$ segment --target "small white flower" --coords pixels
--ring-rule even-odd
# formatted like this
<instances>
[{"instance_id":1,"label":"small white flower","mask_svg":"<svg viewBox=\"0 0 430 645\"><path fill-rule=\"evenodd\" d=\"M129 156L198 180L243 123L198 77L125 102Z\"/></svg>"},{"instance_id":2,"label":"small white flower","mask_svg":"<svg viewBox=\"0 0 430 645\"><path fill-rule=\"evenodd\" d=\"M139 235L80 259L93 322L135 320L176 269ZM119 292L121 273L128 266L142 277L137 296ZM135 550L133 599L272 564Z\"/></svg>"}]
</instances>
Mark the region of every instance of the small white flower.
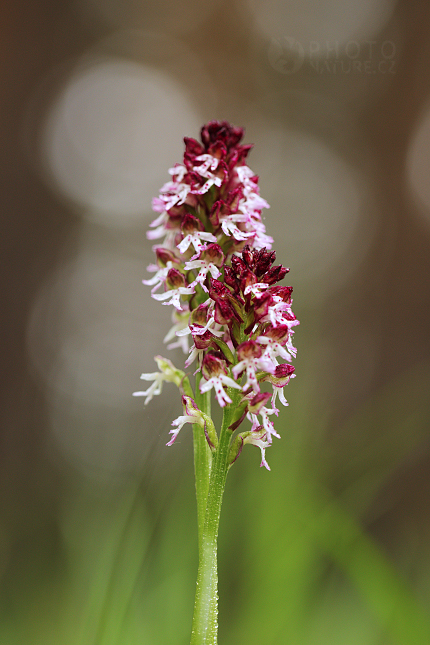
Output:
<instances>
[{"instance_id":1,"label":"small white flower","mask_svg":"<svg viewBox=\"0 0 430 645\"><path fill-rule=\"evenodd\" d=\"M169 169L168 171L171 176L175 177L175 181L179 183L181 183L187 171L187 170L184 164L177 163L174 167L170 168Z\"/></svg>"},{"instance_id":2,"label":"small white flower","mask_svg":"<svg viewBox=\"0 0 430 645\"><path fill-rule=\"evenodd\" d=\"M266 356L276 364L277 364L276 357L280 356L286 360L286 361L291 362L292 358L291 353L285 349L282 345L271 338L267 336L260 336L255 340L262 345L266 345L264 356ZM287 348L288 346L288 340L287 342Z\"/></svg>"},{"instance_id":3,"label":"small white flower","mask_svg":"<svg viewBox=\"0 0 430 645\"><path fill-rule=\"evenodd\" d=\"M208 178L213 178L213 172L217 169L219 162L218 158L206 153L195 157L196 161L202 161L202 164L193 166L193 170L199 174L203 177Z\"/></svg>"},{"instance_id":4,"label":"small white flower","mask_svg":"<svg viewBox=\"0 0 430 645\"><path fill-rule=\"evenodd\" d=\"M231 216L228 216L222 220L221 225L222 230L226 236L233 237L239 241L244 241L255 234L252 232L246 233L238 228L235 222L235 215Z\"/></svg>"},{"instance_id":5,"label":"small white flower","mask_svg":"<svg viewBox=\"0 0 430 645\"><path fill-rule=\"evenodd\" d=\"M218 337L222 337L224 335L224 331L221 331L212 327L213 325L220 328L222 326L215 323L214 315L212 315L207 322L205 326L203 326L192 324L187 327L182 329L175 334L178 336L184 336L189 334L198 335L203 335L206 331L210 331L214 335Z\"/></svg>"},{"instance_id":6,"label":"small white flower","mask_svg":"<svg viewBox=\"0 0 430 645\"><path fill-rule=\"evenodd\" d=\"M204 425L204 423L201 416L184 415L180 416L172 422L172 426L176 426L168 433L173 435L169 442L166 443L167 446L171 446L176 439L179 432L186 423Z\"/></svg>"},{"instance_id":7,"label":"small white flower","mask_svg":"<svg viewBox=\"0 0 430 645\"><path fill-rule=\"evenodd\" d=\"M261 459L260 467L264 466L267 470L271 470L266 460L265 455L265 451L271 444L267 441L266 437L266 433L258 432L252 432L243 438L243 444L249 444L254 445L260 448L262 461Z\"/></svg>"},{"instance_id":8,"label":"small white flower","mask_svg":"<svg viewBox=\"0 0 430 645\"><path fill-rule=\"evenodd\" d=\"M257 299L262 297L264 291L269 287L269 284L265 283L257 283L259 282L249 285L245 288L244 295L249 295L247 294L252 293Z\"/></svg>"},{"instance_id":9,"label":"small white flower","mask_svg":"<svg viewBox=\"0 0 430 645\"><path fill-rule=\"evenodd\" d=\"M195 161L202 161L202 164L193 166L193 170L202 177L208 179L202 187L193 189L191 192L194 194L204 194L215 184L218 188L222 183L222 179L213 174L213 173L217 168L219 164L219 160L208 153L197 156Z\"/></svg>"},{"instance_id":10,"label":"small white flower","mask_svg":"<svg viewBox=\"0 0 430 645\"><path fill-rule=\"evenodd\" d=\"M216 237L211 233L203 231L196 230L184 237L184 238L177 246L181 254L184 254L190 245L191 243L198 255L202 249L203 245L202 240L210 242L217 242Z\"/></svg>"},{"instance_id":11,"label":"small white flower","mask_svg":"<svg viewBox=\"0 0 430 645\"><path fill-rule=\"evenodd\" d=\"M159 199L163 202L165 211L169 210L174 206L183 204L191 190L190 184L173 181L169 181L161 188Z\"/></svg>"},{"instance_id":12,"label":"small white flower","mask_svg":"<svg viewBox=\"0 0 430 645\"><path fill-rule=\"evenodd\" d=\"M273 395L271 399L271 403L272 407L275 412L277 416L279 411L276 407L276 400L278 394L279 398L282 404L282 405L287 406L289 405L285 397L284 392L284 388L282 387L277 387L274 385L272 385L273 389Z\"/></svg>"},{"instance_id":13,"label":"small white flower","mask_svg":"<svg viewBox=\"0 0 430 645\"><path fill-rule=\"evenodd\" d=\"M173 444L179 432L185 423L196 424L205 428L205 434L207 439L213 447L217 440L215 431L211 419L201 412L192 398L186 395L182 395L182 402L184 413L172 422L173 429L170 432L173 436L167 444L169 446Z\"/></svg>"},{"instance_id":14,"label":"small white flower","mask_svg":"<svg viewBox=\"0 0 430 645\"><path fill-rule=\"evenodd\" d=\"M256 371L262 370L266 372L273 373L276 368L276 364L269 357L262 354L261 349L254 341L246 341L237 348L238 356L240 360L232 369L233 376L236 380L242 372L246 370L246 382L242 389L244 391L250 387L256 394L260 392L260 389L256 375Z\"/></svg>"},{"instance_id":15,"label":"small white flower","mask_svg":"<svg viewBox=\"0 0 430 645\"><path fill-rule=\"evenodd\" d=\"M272 409L269 409L264 406L259 409L258 415L261 416L262 424L260 424L258 420L258 416L255 414L249 414L247 415L249 419L252 423L252 428L253 432L258 426L262 425L266 433L267 437L267 441L269 445L272 443L272 436L275 436L277 438L281 438L274 428L273 422L269 419L269 415L276 414L276 410Z\"/></svg>"},{"instance_id":16,"label":"small white flower","mask_svg":"<svg viewBox=\"0 0 430 645\"><path fill-rule=\"evenodd\" d=\"M167 276L168 272L173 265L172 261L168 261L166 267L160 269L156 266L156 274L151 278L147 280L142 280L142 283L146 285L146 286L150 286L154 285L152 289L151 288L151 293L154 293L159 287L165 283ZM148 271L150 271L154 265L149 265L147 268Z\"/></svg>"},{"instance_id":17,"label":"small white flower","mask_svg":"<svg viewBox=\"0 0 430 645\"><path fill-rule=\"evenodd\" d=\"M145 381L153 381L153 384L145 391L138 391L133 393L133 396L145 396L147 397L144 403L146 405L152 400L153 396L161 394L163 382L165 381L174 383L178 388L186 374L183 371L176 368L170 360L158 355L154 357L158 367L162 371L153 373L147 373L141 374L140 378Z\"/></svg>"},{"instance_id":18,"label":"small white flower","mask_svg":"<svg viewBox=\"0 0 430 645\"><path fill-rule=\"evenodd\" d=\"M254 221L253 224L255 235L253 242L253 247L258 250L264 248L271 249L274 241L273 238L265 233L265 227L263 223Z\"/></svg>"},{"instance_id":19,"label":"small white flower","mask_svg":"<svg viewBox=\"0 0 430 645\"><path fill-rule=\"evenodd\" d=\"M213 185L216 185L217 187L221 186L222 182L221 178L213 176L207 180L203 186L199 188L195 188L190 191L193 194L202 195L206 193Z\"/></svg>"},{"instance_id":20,"label":"small white flower","mask_svg":"<svg viewBox=\"0 0 430 645\"><path fill-rule=\"evenodd\" d=\"M198 260L189 261L185 263L185 268L188 272L188 270L199 269L199 272L195 280L191 284L195 286L198 282L202 287L205 292L208 292L208 288L203 284L206 279L208 272L210 272L213 278L217 279L221 274L221 273L217 266L213 263L206 260L196 259Z\"/></svg>"},{"instance_id":21,"label":"small white flower","mask_svg":"<svg viewBox=\"0 0 430 645\"><path fill-rule=\"evenodd\" d=\"M160 395L162 391L162 387L163 383L167 378L165 374L159 372L142 374L141 373L140 379L147 381L154 381L152 385L148 389L144 391L138 391L133 393L133 396L145 396L147 397L144 402L144 405L147 405L152 399L156 395Z\"/></svg>"},{"instance_id":22,"label":"small white flower","mask_svg":"<svg viewBox=\"0 0 430 645\"><path fill-rule=\"evenodd\" d=\"M236 170L238 177L240 183L245 183L247 180L252 178L255 174L248 165L244 165L236 167Z\"/></svg>"},{"instance_id":23,"label":"small white flower","mask_svg":"<svg viewBox=\"0 0 430 645\"><path fill-rule=\"evenodd\" d=\"M229 377L221 372L220 374L212 376L212 377L205 381L200 381L200 392L203 393L207 392L213 388L215 389L216 397L220 406L223 407L227 404L232 402L232 401L225 391L222 385L224 385L238 389L241 389L241 386L239 385Z\"/></svg>"},{"instance_id":24,"label":"small white flower","mask_svg":"<svg viewBox=\"0 0 430 645\"><path fill-rule=\"evenodd\" d=\"M177 333L184 330L189 331L188 324L189 315L188 311L183 314L181 314L175 310L172 316L174 324L166 335L162 342L166 343L172 340L177 339L176 341L167 345L167 349L181 348L184 353L188 353L189 349L188 337L186 335Z\"/></svg>"},{"instance_id":25,"label":"small white flower","mask_svg":"<svg viewBox=\"0 0 430 645\"><path fill-rule=\"evenodd\" d=\"M291 305L284 302L280 296L274 295L273 298L273 303L270 305L268 313L262 318L261 318L260 322L271 322L273 327L277 327L281 325L287 325L290 329L295 326L299 324L299 321L295 319L291 320L285 318L284 314L287 313L293 316Z\"/></svg>"},{"instance_id":26,"label":"small white flower","mask_svg":"<svg viewBox=\"0 0 430 645\"><path fill-rule=\"evenodd\" d=\"M178 229L169 229L162 225L153 230L147 231L147 238L151 240L159 239L164 236L163 242L161 246L168 249L174 249L174 244L176 237L178 233ZM153 250L155 250L159 244L153 246Z\"/></svg>"},{"instance_id":27,"label":"small white flower","mask_svg":"<svg viewBox=\"0 0 430 645\"><path fill-rule=\"evenodd\" d=\"M189 350L189 355L185 363L185 367L187 368L197 359L198 363L198 367L194 373L194 375L201 370L201 365L205 350L196 348L194 343Z\"/></svg>"},{"instance_id":28,"label":"small white flower","mask_svg":"<svg viewBox=\"0 0 430 645\"><path fill-rule=\"evenodd\" d=\"M190 286L188 287L180 287L176 289L171 289L161 294L152 294L152 297L158 301L162 301L171 298L166 302L162 302L163 305L172 305L179 311L183 311L183 308L181 304L180 299L181 295L189 295L195 292L194 287Z\"/></svg>"}]
</instances>

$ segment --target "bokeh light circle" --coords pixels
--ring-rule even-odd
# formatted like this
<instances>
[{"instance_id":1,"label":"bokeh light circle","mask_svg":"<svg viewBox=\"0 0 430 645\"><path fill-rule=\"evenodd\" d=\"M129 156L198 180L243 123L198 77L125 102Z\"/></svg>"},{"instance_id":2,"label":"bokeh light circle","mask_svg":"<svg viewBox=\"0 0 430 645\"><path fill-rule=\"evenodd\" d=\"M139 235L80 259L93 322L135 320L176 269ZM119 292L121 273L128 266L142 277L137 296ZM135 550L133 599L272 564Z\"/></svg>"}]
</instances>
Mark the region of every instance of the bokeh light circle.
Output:
<instances>
[{"instance_id":1,"label":"bokeh light circle","mask_svg":"<svg viewBox=\"0 0 430 645\"><path fill-rule=\"evenodd\" d=\"M332 53L336 48L357 40L362 42L371 38L381 30L391 16L395 4L395 0L365 0L359 3L349 0L328 0L324 2L317 0L247 0L253 14L256 25L269 39L286 37L292 39L307 52L312 48L312 44L319 44L322 52L328 47Z\"/></svg>"},{"instance_id":2,"label":"bokeh light circle","mask_svg":"<svg viewBox=\"0 0 430 645\"><path fill-rule=\"evenodd\" d=\"M423 113L415 131L411 139L407 157L406 168L408 180L414 197L418 203L422 206L422 214L430 222L430 106L428 105Z\"/></svg>"},{"instance_id":3,"label":"bokeh light circle","mask_svg":"<svg viewBox=\"0 0 430 645\"><path fill-rule=\"evenodd\" d=\"M293 272L292 282L310 297L315 298L315 287L321 297L342 284L353 274L366 252L373 237L375 225L365 214L367 206L368 190L361 174L321 140L307 133L296 131L277 130L260 125L257 132L255 148L250 159L251 168L260 175L261 195L267 199L271 207L265 214L265 221L268 232L275 237L275 248L284 265L290 266Z\"/></svg>"},{"instance_id":4,"label":"bokeh light circle","mask_svg":"<svg viewBox=\"0 0 430 645\"><path fill-rule=\"evenodd\" d=\"M200 126L200 120L182 87L172 78L166 74L135 62L118 59L106 59L76 71L52 108L45 127L43 148L48 168L60 192L85 209L88 216L110 226L127 226L135 224L150 207L151 198L158 193L160 186L160 167L166 170L182 153L182 136L195 133Z\"/></svg>"}]
</instances>

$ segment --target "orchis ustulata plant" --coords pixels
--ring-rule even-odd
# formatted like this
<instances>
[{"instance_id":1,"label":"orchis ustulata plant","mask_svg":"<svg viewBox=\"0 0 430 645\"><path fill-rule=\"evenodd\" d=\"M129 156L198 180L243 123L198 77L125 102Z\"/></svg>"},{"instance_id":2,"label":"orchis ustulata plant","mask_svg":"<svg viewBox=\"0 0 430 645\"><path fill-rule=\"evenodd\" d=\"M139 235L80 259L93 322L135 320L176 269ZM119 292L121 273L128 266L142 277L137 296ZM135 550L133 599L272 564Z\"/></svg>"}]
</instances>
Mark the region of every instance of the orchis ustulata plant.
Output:
<instances>
[{"instance_id":1,"label":"orchis ustulata plant","mask_svg":"<svg viewBox=\"0 0 430 645\"><path fill-rule=\"evenodd\" d=\"M280 438L274 426L273 417L278 415L277 396L283 405L287 405L283 389L294 375L291 359L297 354L292 342L293 328L299 323L292 311L292 287L277 285L290 270L280 265L274 266L275 252L271 250L273 239L266 234L260 211L269 205L259 194L258 178L245 162L251 146L240 144L244 131L225 122L213 121L201 129L201 142L186 137L183 162L170 169L171 180L162 187L159 197L153 199L153 208L159 215L152 223L147 238L158 241L154 247L157 263L147 267L155 275L143 283L152 287L152 297L173 308L173 326L165 339L169 348L181 347L188 356L184 368L193 367L196 376L194 392L188 375L161 356L155 356L159 371L141 376L144 381L153 381L147 390L133 394L146 397L145 404L161 392L164 381L174 383L182 394L183 414L173 421L168 446L173 444L183 426L189 422L193 428L198 524L199 564L191 645L215 645L217 641L217 538L221 503L228 470L238 458L245 444L257 446L261 452L261 465L270 470L265 454L275 437ZM211 390L223 411L223 421L218 435L211 418ZM247 429L236 432L244 422L250 424Z\"/></svg>"}]
</instances>

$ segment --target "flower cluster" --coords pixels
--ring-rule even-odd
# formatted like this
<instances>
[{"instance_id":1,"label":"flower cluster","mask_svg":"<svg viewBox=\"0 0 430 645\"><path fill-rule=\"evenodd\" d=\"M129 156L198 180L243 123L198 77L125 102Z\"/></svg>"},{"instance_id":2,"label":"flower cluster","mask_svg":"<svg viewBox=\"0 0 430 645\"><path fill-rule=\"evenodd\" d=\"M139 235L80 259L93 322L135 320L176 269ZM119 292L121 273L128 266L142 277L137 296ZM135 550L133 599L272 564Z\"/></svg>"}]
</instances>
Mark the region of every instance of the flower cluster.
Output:
<instances>
[{"instance_id":1,"label":"flower cluster","mask_svg":"<svg viewBox=\"0 0 430 645\"><path fill-rule=\"evenodd\" d=\"M277 396L283 405L287 405L283 389L295 373L290 361L297 354L292 342L294 327L299 323L292 310L292 287L277 285L290 270L275 264L275 252L271 250L273 241L266 233L261 212L270 205L259 195L258 178L245 162L252 146L240 144L244 129L233 127L229 123L212 121L201 129L201 142L186 137L183 161L169 170L171 178L162 188L159 196L153 200L153 208L159 215L152 223L148 238L155 241L156 264L147 267L155 275L143 283L152 287L152 297L166 305L173 305L173 326L165 339L169 348L180 347L189 354L184 367L194 366L200 374L199 387L201 394L213 389L220 407L231 405L233 390L241 390L240 415L233 430L246 418L251 422L251 429L236 438L231 461L236 459L245 443L252 443L262 450L262 464L268 468L264 452L278 434L270 417L278 414ZM162 372L142 375L142 379L155 381L148 390L135 394L147 396L146 402L160 392L163 380L172 380ZM188 414L184 403L185 414L173 422L172 444L184 422L196 423L196 413ZM261 390L265 381L272 387L271 393Z\"/></svg>"}]
</instances>

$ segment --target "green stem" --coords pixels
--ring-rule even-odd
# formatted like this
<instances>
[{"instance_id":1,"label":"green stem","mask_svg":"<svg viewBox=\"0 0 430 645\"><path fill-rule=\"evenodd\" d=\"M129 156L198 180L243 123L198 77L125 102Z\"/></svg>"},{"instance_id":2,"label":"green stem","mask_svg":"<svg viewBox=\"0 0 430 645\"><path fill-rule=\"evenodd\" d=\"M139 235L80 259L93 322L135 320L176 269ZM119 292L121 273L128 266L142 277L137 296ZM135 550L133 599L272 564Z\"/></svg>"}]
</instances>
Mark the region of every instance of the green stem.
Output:
<instances>
[{"instance_id":1,"label":"green stem","mask_svg":"<svg viewBox=\"0 0 430 645\"><path fill-rule=\"evenodd\" d=\"M208 494L210 473L211 469L212 455L205 436L201 426L196 424L193 428L194 460L196 491L197 505L198 533L199 555L202 548L202 541ZM201 394L199 388L199 383L202 375L198 372L196 381L195 398L197 406L201 411L209 416L211 415L211 393Z\"/></svg>"},{"instance_id":2,"label":"green stem","mask_svg":"<svg viewBox=\"0 0 430 645\"><path fill-rule=\"evenodd\" d=\"M216 645L217 641L218 588L217 563L217 541L220 513L223 494L229 465L228 462L232 432L229 428L231 424L237 405L242 395L240 391L229 388L229 395L233 402L224 409L223 420L217 449L213 452L204 525L199 545L199 563L191 640L191 645Z\"/></svg>"}]
</instances>

